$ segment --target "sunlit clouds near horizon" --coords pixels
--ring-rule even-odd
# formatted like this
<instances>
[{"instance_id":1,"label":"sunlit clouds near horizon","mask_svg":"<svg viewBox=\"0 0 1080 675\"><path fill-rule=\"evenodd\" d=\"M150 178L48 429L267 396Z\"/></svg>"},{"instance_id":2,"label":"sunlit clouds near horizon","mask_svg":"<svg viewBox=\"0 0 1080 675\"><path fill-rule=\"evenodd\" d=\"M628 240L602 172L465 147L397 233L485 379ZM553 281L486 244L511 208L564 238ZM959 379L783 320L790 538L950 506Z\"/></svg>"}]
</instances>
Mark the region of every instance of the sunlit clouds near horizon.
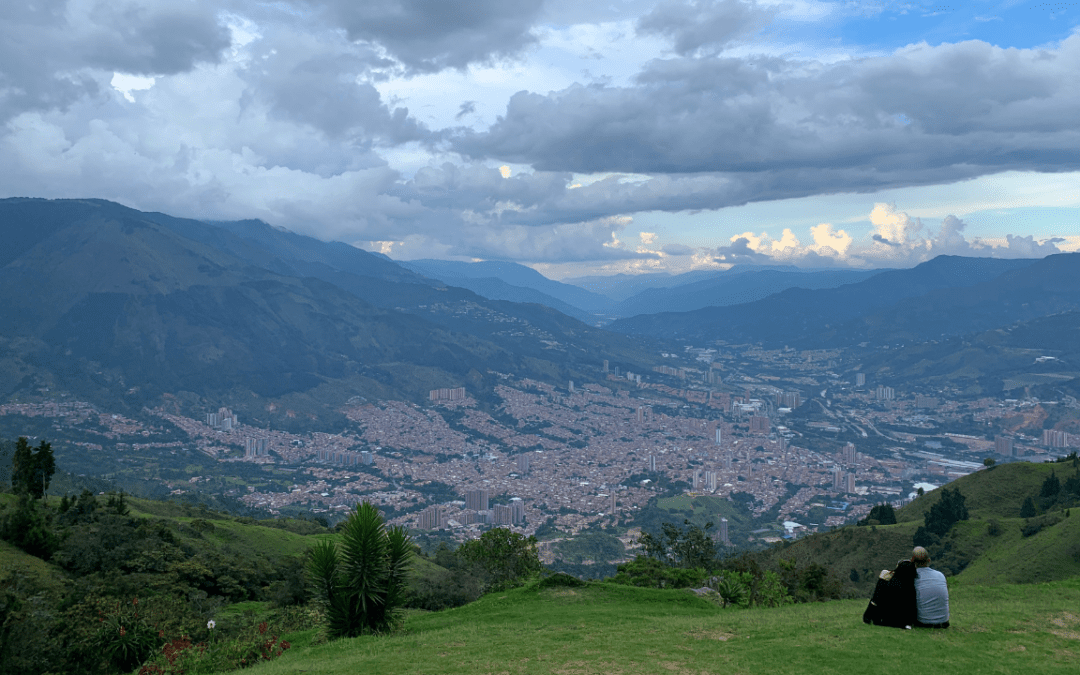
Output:
<instances>
[{"instance_id":1,"label":"sunlit clouds near horizon","mask_svg":"<svg viewBox=\"0 0 1080 675\"><path fill-rule=\"evenodd\" d=\"M1033 257L1080 249L1080 15L1080 7L985 1L952 8L926 2L871 2L698 0L618 1L595 7L567 0L450 3L431 0L284 0L276 3L194 0L49 0L0 6L0 197L100 197L141 209L206 219L251 218L400 258L501 259L532 265L552 278L618 272L681 271L746 263L859 268L910 266L939 255Z\"/></svg>"}]
</instances>

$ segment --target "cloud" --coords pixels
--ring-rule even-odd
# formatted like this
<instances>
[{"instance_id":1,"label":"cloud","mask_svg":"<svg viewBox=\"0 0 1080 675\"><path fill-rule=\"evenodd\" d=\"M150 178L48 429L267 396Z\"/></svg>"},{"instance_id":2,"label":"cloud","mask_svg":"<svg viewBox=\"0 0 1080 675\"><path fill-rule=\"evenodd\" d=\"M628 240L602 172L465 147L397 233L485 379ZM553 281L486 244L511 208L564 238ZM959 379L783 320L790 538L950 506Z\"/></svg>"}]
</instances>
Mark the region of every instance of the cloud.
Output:
<instances>
[{"instance_id":1,"label":"cloud","mask_svg":"<svg viewBox=\"0 0 1080 675\"><path fill-rule=\"evenodd\" d=\"M778 5L765 7L752 0L667 0L660 3L637 21L637 29L640 33L661 35L671 40L674 50L681 55L692 54L704 48L717 50L775 17L781 9Z\"/></svg>"},{"instance_id":2,"label":"cloud","mask_svg":"<svg viewBox=\"0 0 1080 675\"><path fill-rule=\"evenodd\" d=\"M1039 242L1035 240L1033 235L1022 236L1006 234L1007 248L1009 253L1021 258L1039 258L1061 252L1055 244L1065 241L1061 238L1054 238Z\"/></svg>"},{"instance_id":3,"label":"cloud","mask_svg":"<svg viewBox=\"0 0 1080 675\"><path fill-rule=\"evenodd\" d=\"M474 114L476 110L476 101L465 101L460 106L458 111L455 116L455 120L460 120L464 117Z\"/></svg>"},{"instance_id":4,"label":"cloud","mask_svg":"<svg viewBox=\"0 0 1080 675\"><path fill-rule=\"evenodd\" d=\"M220 62L223 51L232 44L229 30L219 22L216 9L194 3L161 3L133 0L44 0L40 2L5 2L0 9L0 124L24 112L62 109L84 98L102 95L115 71L131 75L152 76L187 72L199 64Z\"/></svg>"},{"instance_id":5,"label":"cloud","mask_svg":"<svg viewBox=\"0 0 1080 675\"><path fill-rule=\"evenodd\" d=\"M272 115L316 129L337 141L348 140L364 150L376 144L394 145L429 138L431 133L411 117L407 108L388 109L374 85L360 79L370 69L384 64L381 58L371 50L346 43L332 34L310 30L302 32L271 25L262 39L250 47L253 60L259 65L236 72L244 78L246 86L240 101L242 105L265 105Z\"/></svg>"},{"instance_id":6,"label":"cloud","mask_svg":"<svg viewBox=\"0 0 1080 675\"><path fill-rule=\"evenodd\" d=\"M811 228L814 245L814 252L823 256L844 256L854 241L853 237L843 230L835 230L830 223L821 223Z\"/></svg>"},{"instance_id":7,"label":"cloud","mask_svg":"<svg viewBox=\"0 0 1080 675\"><path fill-rule=\"evenodd\" d=\"M656 241L657 237L656 233L643 232L639 232L639 238L644 245L648 246L652 245Z\"/></svg>"},{"instance_id":8,"label":"cloud","mask_svg":"<svg viewBox=\"0 0 1080 675\"><path fill-rule=\"evenodd\" d=\"M298 3L326 12L331 21L343 28L350 39L378 45L411 72L434 72L448 68L463 69L472 63L486 63L496 59L515 55L537 41L531 30L543 4L542 0L521 0L514 2L499 0L471 0L467 2L449 2L442 0L293 0Z\"/></svg>"},{"instance_id":9,"label":"cloud","mask_svg":"<svg viewBox=\"0 0 1080 675\"><path fill-rule=\"evenodd\" d=\"M767 254L759 253L751 243L751 239L755 239L754 244L760 245L760 238L755 237L749 233L732 237L730 245L718 247L715 256L716 262L731 263L766 263L770 260Z\"/></svg>"},{"instance_id":10,"label":"cloud","mask_svg":"<svg viewBox=\"0 0 1080 675\"><path fill-rule=\"evenodd\" d=\"M732 186L712 201L712 208L748 201L946 182L1009 170L1062 171L1080 169L1080 133L1073 122L1080 114L1080 90L1069 85L1069 73L1080 69L1080 33L1074 33L1055 48L1003 49L978 41L932 46L917 43L887 55L824 63L776 57L692 57L654 60L629 85L574 86L546 94L519 92L510 98L505 113L487 131L460 130L452 146L467 156L528 164L539 170L723 176Z\"/></svg>"}]
</instances>

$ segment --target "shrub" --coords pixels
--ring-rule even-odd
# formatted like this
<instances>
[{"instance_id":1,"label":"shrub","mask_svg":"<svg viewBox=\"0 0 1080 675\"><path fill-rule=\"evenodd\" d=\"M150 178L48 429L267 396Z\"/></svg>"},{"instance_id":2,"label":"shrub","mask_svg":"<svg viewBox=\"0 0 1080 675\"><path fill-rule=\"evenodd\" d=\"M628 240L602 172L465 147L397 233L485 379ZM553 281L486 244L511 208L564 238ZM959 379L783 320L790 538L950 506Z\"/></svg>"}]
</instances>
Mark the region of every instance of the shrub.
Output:
<instances>
[{"instance_id":1,"label":"shrub","mask_svg":"<svg viewBox=\"0 0 1080 675\"><path fill-rule=\"evenodd\" d=\"M341 532L341 544L326 539L311 548L308 566L308 572L315 596L324 606L329 637L352 637L365 633L379 633L389 631L396 622L405 599L409 561L413 554L413 547L404 527L396 526L387 528L376 507L365 501L351 514Z\"/></svg>"}]
</instances>

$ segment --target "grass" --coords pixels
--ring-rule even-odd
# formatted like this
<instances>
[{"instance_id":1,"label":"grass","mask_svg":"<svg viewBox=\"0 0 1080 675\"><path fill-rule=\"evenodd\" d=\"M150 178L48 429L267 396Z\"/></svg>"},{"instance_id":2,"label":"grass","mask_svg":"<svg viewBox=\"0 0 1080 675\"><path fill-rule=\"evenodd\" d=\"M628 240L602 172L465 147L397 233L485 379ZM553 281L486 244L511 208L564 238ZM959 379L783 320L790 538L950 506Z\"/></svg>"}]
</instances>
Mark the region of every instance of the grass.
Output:
<instances>
[{"instance_id":1,"label":"grass","mask_svg":"<svg viewBox=\"0 0 1080 675\"><path fill-rule=\"evenodd\" d=\"M1062 482L1077 471L1070 462L1055 463L1015 462L996 466L989 471L981 470L958 479L944 486L950 489L960 489L972 518L989 517L1001 517L1012 518L1019 517L1022 504L1026 497L1038 497L1043 482L1053 471ZM932 490L897 512L898 522L922 522L924 516L940 498L941 490Z\"/></svg>"},{"instance_id":2,"label":"grass","mask_svg":"<svg viewBox=\"0 0 1080 675\"><path fill-rule=\"evenodd\" d=\"M1050 584L993 586L957 585L952 592L952 629L903 631L861 624L864 599L770 609L722 610L686 591L642 589L597 582L584 588L522 589L490 595L466 607L435 613L410 615L399 633L383 637L364 637L317 645L299 644L279 660L252 669L252 675L302 672L329 675L363 672L410 673L555 673L573 675L592 673L725 673L908 674L914 669L956 673L1075 673L1080 664L1080 578Z\"/></svg>"}]
</instances>

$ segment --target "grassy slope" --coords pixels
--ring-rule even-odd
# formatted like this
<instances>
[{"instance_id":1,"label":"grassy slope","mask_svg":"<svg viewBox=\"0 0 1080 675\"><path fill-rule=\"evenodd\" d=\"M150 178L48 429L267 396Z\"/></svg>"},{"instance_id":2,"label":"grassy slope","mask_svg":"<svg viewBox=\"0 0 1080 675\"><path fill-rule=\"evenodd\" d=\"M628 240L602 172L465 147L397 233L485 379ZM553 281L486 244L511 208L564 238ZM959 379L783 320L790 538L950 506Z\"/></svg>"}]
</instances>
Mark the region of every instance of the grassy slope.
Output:
<instances>
[{"instance_id":1,"label":"grassy slope","mask_svg":"<svg viewBox=\"0 0 1080 675\"><path fill-rule=\"evenodd\" d=\"M585 588L523 589L488 596L464 608L409 617L402 632L383 638L365 637L294 649L278 660L250 670L253 675L303 672L328 675L364 672L395 673L678 673L893 673L909 675L915 662L935 672L972 673L1074 673L1080 665L1080 579L1029 586L956 586L952 593L953 628L947 631L905 631L867 626L860 622L865 600L791 606L777 609L723 610L685 591L643 589L596 583Z\"/></svg>"},{"instance_id":2,"label":"grassy slope","mask_svg":"<svg viewBox=\"0 0 1080 675\"><path fill-rule=\"evenodd\" d=\"M1043 481L1054 471L1059 479L1064 480L1076 471L1070 463L1039 463L1018 462L996 466L988 471L980 471L961 478L947 485L948 488L958 488L965 497L965 503L972 518L998 517L1015 518L1019 516L1021 506L1025 498L1029 496L1037 498ZM918 498L897 513L897 521L918 521L921 525L925 513L939 500L940 491L934 490Z\"/></svg>"},{"instance_id":3,"label":"grassy slope","mask_svg":"<svg viewBox=\"0 0 1080 675\"><path fill-rule=\"evenodd\" d=\"M313 544L322 538L335 536L325 533L303 535L288 530L251 523L241 522L228 515L210 511L197 510L198 515L181 515L192 510L179 503L125 497L132 517L159 519L178 524L181 536L197 537L220 548L228 547L236 551L261 554L270 559L300 556ZM63 573L56 567L22 551L4 541L0 541L0 582L7 577L9 572L16 569L53 587L59 587ZM198 535L190 527L191 523L199 518L208 522L215 528ZM423 558L415 558L413 568L417 573L439 567ZM16 500L15 495L0 493L0 504L12 508ZM55 508L59 502L56 498L50 498L50 507ZM98 496L99 508L104 508L105 497Z\"/></svg>"},{"instance_id":4,"label":"grassy slope","mask_svg":"<svg viewBox=\"0 0 1080 675\"><path fill-rule=\"evenodd\" d=\"M1018 516L1024 497L1038 495L1042 483L1052 470L1063 480L1076 470L1069 464L1014 463L975 473L949 484L948 488L958 488L964 496L971 520L957 524L953 537L953 548L973 560L956 579L963 583L1027 583L1069 578L1080 574L1080 509L1072 509L1077 512L1031 537L1023 538L1019 531L1025 520ZM844 527L838 531L812 536L756 554L758 559L773 567L779 559L794 559L800 566L813 562L827 566L846 583L854 569L860 578L853 586L858 593L868 593L880 569L893 567L899 559L910 556L914 532L923 522L923 516L940 497L940 490L933 490L897 512L898 525L871 527ZM988 520L998 521L1001 535L990 536Z\"/></svg>"}]
</instances>

